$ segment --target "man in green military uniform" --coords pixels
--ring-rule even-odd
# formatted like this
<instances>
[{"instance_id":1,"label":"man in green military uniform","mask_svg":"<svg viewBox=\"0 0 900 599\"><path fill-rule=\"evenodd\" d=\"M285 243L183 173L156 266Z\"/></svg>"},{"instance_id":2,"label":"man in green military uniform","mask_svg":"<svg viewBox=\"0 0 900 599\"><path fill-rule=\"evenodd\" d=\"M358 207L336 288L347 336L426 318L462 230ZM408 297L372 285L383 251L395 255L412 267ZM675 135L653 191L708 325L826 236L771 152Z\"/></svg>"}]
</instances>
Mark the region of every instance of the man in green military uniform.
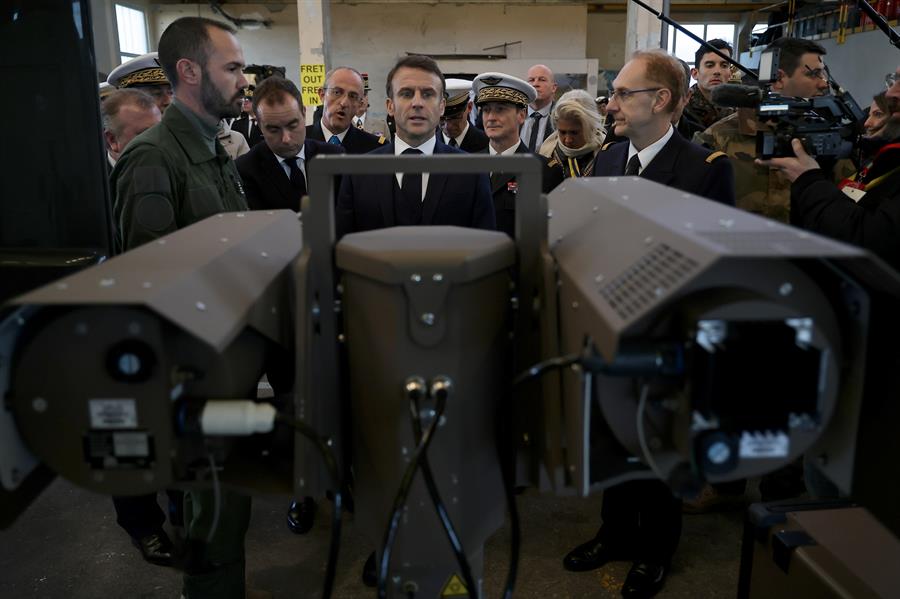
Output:
<instances>
[{"instance_id":1,"label":"man in green military uniform","mask_svg":"<svg viewBox=\"0 0 900 599\"><path fill-rule=\"evenodd\" d=\"M756 156L756 133L768 126L757 119L755 109L741 108L736 112L715 123L706 130L694 136L694 141L715 150L726 152L734 167L735 177L736 207L785 223L789 222L791 183L781 173L753 163ZM827 53L823 47L812 41L796 38L781 38L769 46L781 49L780 67L777 80L771 84L772 91L785 96L808 98L825 94L828 86L822 56Z\"/></svg>"},{"instance_id":2,"label":"man in green military uniform","mask_svg":"<svg viewBox=\"0 0 900 599\"><path fill-rule=\"evenodd\" d=\"M236 167L216 138L219 119L238 116L247 81L241 70L244 65L242 50L230 26L206 19L184 18L173 22L162 35L159 45L160 62L175 87L176 98L166 111L161 123L135 138L120 158L110 180L115 198L114 209L119 250L127 250L220 212L246 210L246 202Z\"/></svg>"},{"instance_id":3,"label":"man in green military uniform","mask_svg":"<svg viewBox=\"0 0 900 599\"><path fill-rule=\"evenodd\" d=\"M691 75L697 82L689 89L689 98L682 117L687 120L694 129L691 133L704 130L735 111L731 108L717 106L711 102L712 89L717 86L728 82L732 73L732 65L711 51L704 45L695 52L695 65L691 70ZM707 42L710 46L731 57L733 50L732 46L722 39L714 39Z\"/></svg>"},{"instance_id":4,"label":"man in green military uniform","mask_svg":"<svg viewBox=\"0 0 900 599\"><path fill-rule=\"evenodd\" d=\"M238 116L247 81L241 70L245 66L242 50L230 26L206 18L186 17L174 21L162 34L159 44L160 63L175 90L175 98L160 123L134 138L118 161L111 177L118 250L125 251L220 212L248 210L237 168L216 138L219 119ZM184 518L188 543L192 547L184 579L184 595L189 599L210 597L244 599L244 539L250 518L250 497L222 490L218 509L212 491L193 491L185 495Z\"/></svg>"}]
</instances>

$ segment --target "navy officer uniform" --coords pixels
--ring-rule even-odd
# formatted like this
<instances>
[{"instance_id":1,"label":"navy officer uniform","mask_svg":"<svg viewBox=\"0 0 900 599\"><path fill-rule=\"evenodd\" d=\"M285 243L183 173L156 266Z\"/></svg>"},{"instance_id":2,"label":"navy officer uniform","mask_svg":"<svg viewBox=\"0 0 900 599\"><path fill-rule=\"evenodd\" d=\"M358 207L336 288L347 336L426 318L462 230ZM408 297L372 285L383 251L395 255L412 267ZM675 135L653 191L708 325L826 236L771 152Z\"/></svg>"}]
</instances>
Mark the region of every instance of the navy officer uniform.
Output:
<instances>
[{"instance_id":1,"label":"navy officer uniform","mask_svg":"<svg viewBox=\"0 0 900 599\"><path fill-rule=\"evenodd\" d=\"M533 87L525 81L507 74L491 72L481 74L476 77L473 86L476 107L488 103L507 103L525 111L529 104L535 100L536 93ZM515 238L515 208L518 191L518 184L514 174L499 172L491 172L490 181L497 225L497 230L507 233L511 238ZM490 144L483 152L492 156L522 154L535 156L542 164L542 193L548 193L563 180L557 170L548 167L546 158L530 151L525 143L516 136L517 142L514 146L499 152Z\"/></svg>"},{"instance_id":2,"label":"navy officer uniform","mask_svg":"<svg viewBox=\"0 0 900 599\"><path fill-rule=\"evenodd\" d=\"M658 183L729 205L735 205L734 176L733 167L723 152L712 152L704 147L684 139L674 128L669 128L669 137L651 160L634 174ZM627 139L624 141L607 143L596 156L592 176L604 177L625 175L629 160L638 153Z\"/></svg>"},{"instance_id":3,"label":"navy officer uniform","mask_svg":"<svg viewBox=\"0 0 900 599\"><path fill-rule=\"evenodd\" d=\"M469 123L469 113L472 107L470 95L472 91L472 81L456 78L447 78L446 83L448 97L446 101L442 122L442 127L439 133L443 142L452 147L457 147L467 153L479 153L487 150L490 141L483 131ZM445 128L444 121L453 118L458 118L465 113L464 127L460 134L454 138L448 136Z\"/></svg>"}]
</instances>

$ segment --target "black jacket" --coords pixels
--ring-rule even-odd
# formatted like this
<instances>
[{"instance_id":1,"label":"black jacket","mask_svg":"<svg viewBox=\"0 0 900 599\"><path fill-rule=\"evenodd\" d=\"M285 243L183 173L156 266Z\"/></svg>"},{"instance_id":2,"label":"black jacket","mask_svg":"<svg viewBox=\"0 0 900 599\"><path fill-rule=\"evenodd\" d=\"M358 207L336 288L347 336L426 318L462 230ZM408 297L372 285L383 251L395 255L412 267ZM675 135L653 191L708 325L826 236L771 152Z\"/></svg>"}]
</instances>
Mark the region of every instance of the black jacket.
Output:
<instances>
[{"instance_id":1,"label":"black jacket","mask_svg":"<svg viewBox=\"0 0 900 599\"><path fill-rule=\"evenodd\" d=\"M350 126L341 144L348 154L354 155L367 153L380 147L385 144L385 138L376 136L353 126ZM322 142L327 142L322 129L320 120L316 120L313 124L306 127L306 138Z\"/></svg>"},{"instance_id":2,"label":"black jacket","mask_svg":"<svg viewBox=\"0 0 900 599\"><path fill-rule=\"evenodd\" d=\"M879 256L896 269L900 270L900 170L894 170L900 168L900 143L885 147L870 165L861 181L871 186L859 202L855 202L836 186L822 170L807 171L795 180L791 188L791 224L842 241L860 246Z\"/></svg>"},{"instance_id":3,"label":"black jacket","mask_svg":"<svg viewBox=\"0 0 900 599\"><path fill-rule=\"evenodd\" d=\"M454 175L431 173L423 202L421 225L448 225L495 230L495 219L487 174L472 174ZM348 175L343 178L338 202L336 219L338 238L349 233L395 226L395 196L398 190L394 174L380 175ZM461 150L449 147L438 137L433 154L464 154ZM371 154L393 156L394 144L386 144Z\"/></svg>"},{"instance_id":4,"label":"black jacket","mask_svg":"<svg viewBox=\"0 0 900 599\"><path fill-rule=\"evenodd\" d=\"M302 194L298 195L291 185L290 181L276 157L267 144L263 143L253 147L248 153L240 157L235 161L242 180L249 207L256 210L288 209L299 211ZM332 154L344 154L344 149L339 146L307 139L304 143L304 157L307 168L307 188L308 186L308 165L317 155ZM335 193L339 191L336 186Z\"/></svg>"},{"instance_id":5,"label":"black jacket","mask_svg":"<svg viewBox=\"0 0 900 599\"><path fill-rule=\"evenodd\" d=\"M516 177L511 174L499 172L492 172L490 179L492 196L495 211L497 230L507 233L511 238L515 239L515 207L517 198L518 188ZM549 193L562 181L561 170L548 168L546 157L529 152L525 143L520 141L514 154L532 154L542 162L542 193ZM482 153L490 153L487 148Z\"/></svg>"},{"instance_id":6,"label":"black jacket","mask_svg":"<svg viewBox=\"0 0 900 599\"><path fill-rule=\"evenodd\" d=\"M646 179L732 206L735 204L734 178L733 167L723 152L714 152L684 139L676 130L671 138L649 164L645 166L640 176ZM629 143L627 140L602 147L595 160L592 176L623 176L628 158Z\"/></svg>"}]
</instances>

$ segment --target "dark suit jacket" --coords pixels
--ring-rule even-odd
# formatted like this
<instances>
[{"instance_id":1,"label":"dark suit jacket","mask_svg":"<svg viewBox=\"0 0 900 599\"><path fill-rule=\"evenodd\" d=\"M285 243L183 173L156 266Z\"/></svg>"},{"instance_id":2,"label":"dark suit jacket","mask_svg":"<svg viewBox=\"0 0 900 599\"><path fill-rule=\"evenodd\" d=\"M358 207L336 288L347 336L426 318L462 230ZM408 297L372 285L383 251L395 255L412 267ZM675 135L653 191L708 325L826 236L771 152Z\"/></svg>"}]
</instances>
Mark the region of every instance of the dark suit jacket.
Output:
<instances>
[{"instance_id":1,"label":"dark suit jacket","mask_svg":"<svg viewBox=\"0 0 900 599\"><path fill-rule=\"evenodd\" d=\"M518 188L515 176L508 173L492 172L490 179L492 196L495 210L497 230L507 233L511 238L515 238L515 206ZM520 141L514 154L532 154L542 162L542 193L550 193L562 180L561 172L556 169L552 169L547 166L547 159L540 155L529 152L525 143ZM488 154L490 150L486 149L482 153Z\"/></svg>"},{"instance_id":2,"label":"dark suit jacket","mask_svg":"<svg viewBox=\"0 0 900 599\"><path fill-rule=\"evenodd\" d=\"M251 148L264 141L262 133L257 121L255 119L251 120L246 113L242 113L240 117L236 118L231 125L231 129L240 133L246 138L248 143Z\"/></svg>"},{"instance_id":3,"label":"dark suit jacket","mask_svg":"<svg viewBox=\"0 0 900 599\"><path fill-rule=\"evenodd\" d=\"M729 205L735 205L734 174L732 164L722 152L714 153L707 149L684 139L676 130L671 138L649 164L645 166L640 176L671 187ZM624 174L628 157L629 142L627 140L606 146L597 154L594 165L593 176L601 177L620 176Z\"/></svg>"},{"instance_id":4,"label":"dark suit jacket","mask_svg":"<svg viewBox=\"0 0 900 599\"><path fill-rule=\"evenodd\" d=\"M384 138L380 138L356 127L350 126L341 144L348 154L354 155L367 153L384 145ZM313 124L306 127L306 138L322 142L327 142L322 129L320 120L316 120Z\"/></svg>"},{"instance_id":5,"label":"dark suit jacket","mask_svg":"<svg viewBox=\"0 0 900 599\"><path fill-rule=\"evenodd\" d=\"M423 206L422 225L448 225L495 230L495 218L490 192L490 184L487 174L460 174L454 175L430 173ZM395 226L394 192L396 183L394 174L381 175L348 175L343 178L337 209L337 237L350 233ZM437 138L433 154L465 154L460 150L450 147ZM370 154L393 156L394 144L387 144Z\"/></svg>"},{"instance_id":6,"label":"dark suit jacket","mask_svg":"<svg viewBox=\"0 0 900 599\"><path fill-rule=\"evenodd\" d=\"M489 140L485 133L479 129L471 125L470 125L462 142L458 148L468 153L476 153L481 152L487 149L489 144Z\"/></svg>"},{"instance_id":7,"label":"dark suit jacket","mask_svg":"<svg viewBox=\"0 0 900 599\"><path fill-rule=\"evenodd\" d=\"M238 158L235 162L243 183L248 204L251 209L285 209L300 210L300 197L298 197L277 158L264 142L254 147L246 154ZM318 154L344 154L344 149L338 146L307 139L304 143L304 155L308 173L308 165Z\"/></svg>"}]
</instances>

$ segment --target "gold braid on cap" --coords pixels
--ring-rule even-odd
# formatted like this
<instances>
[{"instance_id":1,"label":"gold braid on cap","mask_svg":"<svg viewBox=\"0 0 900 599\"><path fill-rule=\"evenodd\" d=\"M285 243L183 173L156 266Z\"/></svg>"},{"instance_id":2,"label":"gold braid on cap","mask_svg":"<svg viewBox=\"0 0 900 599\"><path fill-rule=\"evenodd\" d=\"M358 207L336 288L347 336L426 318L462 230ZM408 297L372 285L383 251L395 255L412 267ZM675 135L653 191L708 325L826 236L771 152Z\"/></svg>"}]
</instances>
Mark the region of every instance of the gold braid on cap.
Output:
<instances>
[{"instance_id":1,"label":"gold braid on cap","mask_svg":"<svg viewBox=\"0 0 900 599\"><path fill-rule=\"evenodd\" d=\"M135 85L151 85L168 84L170 83L166 77L161 67L152 67L133 72L120 79L118 88L126 88Z\"/></svg>"},{"instance_id":2,"label":"gold braid on cap","mask_svg":"<svg viewBox=\"0 0 900 599\"><path fill-rule=\"evenodd\" d=\"M455 97L452 97L446 100L446 107L452 107L457 106L461 104L467 104L469 97L468 92L467 92Z\"/></svg>"},{"instance_id":3,"label":"gold braid on cap","mask_svg":"<svg viewBox=\"0 0 900 599\"><path fill-rule=\"evenodd\" d=\"M506 87L484 87L478 93L476 103L497 102L510 102L524 107L528 105L528 98L524 93L517 90Z\"/></svg>"}]
</instances>

